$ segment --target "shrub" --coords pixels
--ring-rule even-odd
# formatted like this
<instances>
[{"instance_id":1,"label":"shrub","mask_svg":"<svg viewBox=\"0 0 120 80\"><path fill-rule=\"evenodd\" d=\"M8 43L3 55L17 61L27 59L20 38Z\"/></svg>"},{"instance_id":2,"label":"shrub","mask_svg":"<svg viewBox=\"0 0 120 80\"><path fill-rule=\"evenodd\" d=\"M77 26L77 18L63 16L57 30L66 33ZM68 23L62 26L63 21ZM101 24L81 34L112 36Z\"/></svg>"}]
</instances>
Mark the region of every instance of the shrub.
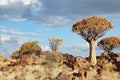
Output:
<instances>
[{"instance_id":1,"label":"shrub","mask_svg":"<svg viewBox=\"0 0 120 80\"><path fill-rule=\"evenodd\" d=\"M39 55L42 51L41 47L38 45L38 41L34 41L30 42L27 42L22 45L20 51L20 55L25 54L32 54Z\"/></svg>"}]
</instances>

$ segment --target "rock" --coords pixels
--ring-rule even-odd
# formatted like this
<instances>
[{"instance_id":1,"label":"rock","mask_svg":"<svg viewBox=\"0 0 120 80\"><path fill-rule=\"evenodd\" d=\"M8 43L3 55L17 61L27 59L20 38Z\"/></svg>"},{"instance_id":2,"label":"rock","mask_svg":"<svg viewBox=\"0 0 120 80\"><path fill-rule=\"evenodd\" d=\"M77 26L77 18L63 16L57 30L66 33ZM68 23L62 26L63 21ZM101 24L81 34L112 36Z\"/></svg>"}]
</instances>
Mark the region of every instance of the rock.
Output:
<instances>
[{"instance_id":1,"label":"rock","mask_svg":"<svg viewBox=\"0 0 120 80\"><path fill-rule=\"evenodd\" d=\"M86 69L90 70L92 67L90 63L85 59L79 56L75 57L75 62L74 66L77 66L75 65L79 66L79 69L84 69L88 70Z\"/></svg>"},{"instance_id":2,"label":"rock","mask_svg":"<svg viewBox=\"0 0 120 80\"><path fill-rule=\"evenodd\" d=\"M4 59L1 53L0 54L0 62L3 62L4 60Z\"/></svg>"},{"instance_id":3,"label":"rock","mask_svg":"<svg viewBox=\"0 0 120 80\"><path fill-rule=\"evenodd\" d=\"M99 76L100 80L119 80L118 77L119 79L119 74L115 72L113 72L102 70L100 74L100 78Z\"/></svg>"},{"instance_id":4,"label":"rock","mask_svg":"<svg viewBox=\"0 0 120 80\"><path fill-rule=\"evenodd\" d=\"M116 53L116 57L120 57L120 53Z\"/></svg>"},{"instance_id":5,"label":"rock","mask_svg":"<svg viewBox=\"0 0 120 80\"><path fill-rule=\"evenodd\" d=\"M96 75L97 77L97 72L94 68L93 70L87 70L86 73L86 80L95 80Z\"/></svg>"},{"instance_id":6,"label":"rock","mask_svg":"<svg viewBox=\"0 0 120 80\"><path fill-rule=\"evenodd\" d=\"M107 57L108 56L108 52L103 52L102 54L101 52L101 57Z\"/></svg>"},{"instance_id":7,"label":"rock","mask_svg":"<svg viewBox=\"0 0 120 80\"><path fill-rule=\"evenodd\" d=\"M74 63L75 59L76 58L72 55L67 54L63 55L67 58L66 59L72 63Z\"/></svg>"},{"instance_id":8,"label":"rock","mask_svg":"<svg viewBox=\"0 0 120 80\"><path fill-rule=\"evenodd\" d=\"M84 80L94 80L95 78L96 75L97 77L97 71L95 69L91 70L87 70L81 69L83 70L79 70L78 73L78 77L79 77Z\"/></svg>"},{"instance_id":9,"label":"rock","mask_svg":"<svg viewBox=\"0 0 120 80\"><path fill-rule=\"evenodd\" d=\"M107 60L103 57L101 57L97 59L97 65L100 66L100 67L108 62L108 60Z\"/></svg>"},{"instance_id":10,"label":"rock","mask_svg":"<svg viewBox=\"0 0 120 80\"><path fill-rule=\"evenodd\" d=\"M8 71L10 68L7 66L2 66L1 68L0 66L0 70L3 71Z\"/></svg>"},{"instance_id":11,"label":"rock","mask_svg":"<svg viewBox=\"0 0 120 80\"><path fill-rule=\"evenodd\" d=\"M32 56L25 54L21 56L20 59L20 65L24 66L27 65L31 65L33 61Z\"/></svg>"},{"instance_id":12,"label":"rock","mask_svg":"<svg viewBox=\"0 0 120 80\"><path fill-rule=\"evenodd\" d=\"M72 80L72 77L67 73L63 71L64 72L60 72L56 78L55 80Z\"/></svg>"},{"instance_id":13,"label":"rock","mask_svg":"<svg viewBox=\"0 0 120 80\"><path fill-rule=\"evenodd\" d=\"M65 64L69 67L73 69L74 69L74 67L75 57L71 55L67 54L64 54L64 56L66 59L65 61L64 59L64 64Z\"/></svg>"},{"instance_id":14,"label":"rock","mask_svg":"<svg viewBox=\"0 0 120 80\"><path fill-rule=\"evenodd\" d=\"M78 73L78 77L79 77L84 80L85 79L87 74L86 71L87 70L79 70Z\"/></svg>"},{"instance_id":15,"label":"rock","mask_svg":"<svg viewBox=\"0 0 120 80\"><path fill-rule=\"evenodd\" d=\"M119 62L120 60L120 53L116 53L115 56L116 62Z\"/></svg>"}]
</instances>

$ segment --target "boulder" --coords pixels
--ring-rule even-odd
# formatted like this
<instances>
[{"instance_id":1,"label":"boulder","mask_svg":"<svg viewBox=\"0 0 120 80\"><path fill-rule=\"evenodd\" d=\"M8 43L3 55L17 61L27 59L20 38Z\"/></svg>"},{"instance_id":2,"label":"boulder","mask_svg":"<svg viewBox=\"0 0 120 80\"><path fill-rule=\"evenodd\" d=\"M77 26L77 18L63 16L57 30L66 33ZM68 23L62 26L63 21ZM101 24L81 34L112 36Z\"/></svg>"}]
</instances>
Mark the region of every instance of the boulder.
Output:
<instances>
[{"instance_id":1,"label":"boulder","mask_svg":"<svg viewBox=\"0 0 120 80\"><path fill-rule=\"evenodd\" d=\"M72 76L67 73L64 71L62 72L60 72L56 78L55 80L72 80Z\"/></svg>"},{"instance_id":2,"label":"boulder","mask_svg":"<svg viewBox=\"0 0 120 80\"><path fill-rule=\"evenodd\" d=\"M119 77L119 76L117 72L113 72L102 70L100 74L100 78L99 76L100 80L120 80L118 79Z\"/></svg>"},{"instance_id":3,"label":"boulder","mask_svg":"<svg viewBox=\"0 0 120 80\"><path fill-rule=\"evenodd\" d=\"M0 54L0 62L4 62L4 59L1 53Z\"/></svg>"},{"instance_id":4,"label":"boulder","mask_svg":"<svg viewBox=\"0 0 120 80\"><path fill-rule=\"evenodd\" d=\"M95 80L95 78L97 75L97 71L95 69L91 70L87 70L81 69L83 70L79 70L78 73L78 77L79 77L84 80Z\"/></svg>"},{"instance_id":5,"label":"boulder","mask_svg":"<svg viewBox=\"0 0 120 80\"><path fill-rule=\"evenodd\" d=\"M74 69L74 67L75 57L73 55L65 54L64 55L65 59L63 63L64 64L65 64L69 67L73 69Z\"/></svg>"},{"instance_id":6,"label":"boulder","mask_svg":"<svg viewBox=\"0 0 120 80\"><path fill-rule=\"evenodd\" d=\"M90 63L85 59L79 56L75 57L75 65L74 66L76 66L76 65L79 66L79 69L86 69L90 70L92 67Z\"/></svg>"},{"instance_id":7,"label":"boulder","mask_svg":"<svg viewBox=\"0 0 120 80\"><path fill-rule=\"evenodd\" d=\"M31 55L29 55L25 54L21 56L20 59L20 65L24 66L29 65L31 65L33 63L33 59Z\"/></svg>"},{"instance_id":8,"label":"boulder","mask_svg":"<svg viewBox=\"0 0 120 80\"><path fill-rule=\"evenodd\" d=\"M107 57L108 56L108 52L103 52L102 54L101 52L101 57Z\"/></svg>"}]
</instances>

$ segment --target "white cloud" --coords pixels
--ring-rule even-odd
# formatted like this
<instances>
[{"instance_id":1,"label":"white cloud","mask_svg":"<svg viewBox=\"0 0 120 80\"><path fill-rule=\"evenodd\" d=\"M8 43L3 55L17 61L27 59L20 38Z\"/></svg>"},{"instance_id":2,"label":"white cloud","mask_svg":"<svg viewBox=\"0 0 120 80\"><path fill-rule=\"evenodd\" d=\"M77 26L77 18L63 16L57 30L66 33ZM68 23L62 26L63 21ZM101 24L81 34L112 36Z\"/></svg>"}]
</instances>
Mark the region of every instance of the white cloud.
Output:
<instances>
[{"instance_id":1,"label":"white cloud","mask_svg":"<svg viewBox=\"0 0 120 80\"><path fill-rule=\"evenodd\" d=\"M8 57L10 56L13 51L18 50L23 43L30 41L32 41L32 40L27 38L17 37L9 35L0 35L0 52L3 53L3 56Z\"/></svg>"},{"instance_id":2,"label":"white cloud","mask_svg":"<svg viewBox=\"0 0 120 80\"><path fill-rule=\"evenodd\" d=\"M36 11L41 9L42 5L42 3L37 0L1 0L0 7L0 20L7 20L16 22L21 21L29 20L33 15L35 12Z\"/></svg>"},{"instance_id":3,"label":"white cloud","mask_svg":"<svg viewBox=\"0 0 120 80\"><path fill-rule=\"evenodd\" d=\"M84 17L92 16L94 15L98 16L103 16L107 18L111 18L112 20L116 20L116 19L120 21L119 18L120 14L118 13L120 12L119 10L120 4L119 6L120 1L118 0L113 0L115 1L109 0L111 1L97 0L99 1L94 0L90 1L86 0L74 0L76 1L70 0L36 0L0 0L0 20L7 20L16 22L20 21L24 21L29 20L34 22L32 23L37 23L41 25L41 26L58 27L72 25L73 22Z\"/></svg>"},{"instance_id":4,"label":"white cloud","mask_svg":"<svg viewBox=\"0 0 120 80\"><path fill-rule=\"evenodd\" d=\"M25 5L28 5L36 1L34 0L22 0Z\"/></svg>"},{"instance_id":5,"label":"white cloud","mask_svg":"<svg viewBox=\"0 0 120 80\"><path fill-rule=\"evenodd\" d=\"M86 17L95 15L98 16L103 16L107 18L111 18L112 20L116 20L120 22L119 17L120 19L120 14L119 16L120 11L119 9L120 5L120 1L118 0L113 0L115 1L109 0L97 0L99 1L94 0L90 1L86 0L74 0L76 1L70 0L36 0L0 0L0 20L5 20L14 21L14 22L30 20L41 25L42 26L57 27L55 26L59 27L68 25L72 25L73 22L79 19Z\"/></svg>"},{"instance_id":6,"label":"white cloud","mask_svg":"<svg viewBox=\"0 0 120 80\"><path fill-rule=\"evenodd\" d=\"M70 24L71 20L66 18L67 17L60 16L56 16L44 15L40 15L38 14L36 15L30 19L36 23L46 27L59 27L62 26L60 27L67 26Z\"/></svg>"},{"instance_id":7,"label":"white cloud","mask_svg":"<svg viewBox=\"0 0 120 80\"><path fill-rule=\"evenodd\" d=\"M29 32L23 32L13 28L9 29L3 26L0 26L0 32L1 34L5 33L3 34L7 34L11 35L9 34L14 35L25 35L38 36L43 36L39 33Z\"/></svg>"},{"instance_id":8,"label":"white cloud","mask_svg":"<svg viewBox=\"0 0 120 80\"><path fill-rule=\"evenodd\" d=\"M2 29L6 29L6 27L4 26L0 26L0 31Z\"/></svg>"},{"instance_id":9,"label":"white cloud","mask_svg":"<svg viewBox=\"0 0 120 80\"><path fill-rule=\"evenodd\" d=\"M0 5L8 5L9 3L20 2L21 2L26 5L29 5L33 3L38 2L37 0L0 0Z\"/></svg>"},{"instance_id":10,"label":"white cloud","mask_svg":"<svg viewBox=\"0 0 120 80\"><path fill-rule=\"evenodd\" d=\"M65 46L61 47L61 50L62 52L71 54L75 56L79 56L86 57L89 55L89 46L87 42L85 43L72 45L70 46Z\"/></svg>"},{"instance_id":11,"label":"white cloud","mask_svg":"<svg viewBox=\"0 0 120 80\"><path fill-rule=\"evenodd\" d=\"M47 46L41 46L42 50L45 51L51 51L51 49Z\"/></svg>"},{"instance_id":12,"label":"white cloud","mask_svg":"<svg viewBox=\"0 0 120 80\"><path fill-rule=\"evenodd\" d=\"M8 0L0 0L0 5L7 5L8 4Z\"/></svg>"},{"instance_id":13,"label":"white cloud","mask_svg":"<svg viewBox=\"0 0 120 80\"><path fill-rule=\"evenodd\" d=\"M10 29L6 27L2 26L0 26L0 52L4 53L3 54L3 56L9 57L11 53L17 49L19 49L20 46L24 43L29 41L33 41L36 39L28 38L26 37L29 35L31 35L31 37L37 36L41 36L41 34L39 34L31 32L22 32L13 28L10 28ZM46 46L45 49L47 49Z\"/></svg>"},{"instance_id":14,"label":"white cloud","mask_svg":"<svg viewBox=\"0 0 120 80\"><path fill-rule=\"evenodd\" d=\"M68 53L73 55L76 56L88 57L89 55L89 45L86 41L85 43L81 43L69 46L65 46L61 47L61 51L65 53ZM101 53L102 52L104 51L102 50L98 47L97 47L96 43L95 46L96 54L98 57Z\"/></svg>"},{"instance_id":15,"label":"white cloud","mask_svg":"<svg viewBox=\"0 0 120 80\"><path fill-rule=\"evenodd\" d=\"M0 41L1 43L5 43L5 42L10 40L10 36L6 35L0 35Z\"/></svg>"}]
</instances>

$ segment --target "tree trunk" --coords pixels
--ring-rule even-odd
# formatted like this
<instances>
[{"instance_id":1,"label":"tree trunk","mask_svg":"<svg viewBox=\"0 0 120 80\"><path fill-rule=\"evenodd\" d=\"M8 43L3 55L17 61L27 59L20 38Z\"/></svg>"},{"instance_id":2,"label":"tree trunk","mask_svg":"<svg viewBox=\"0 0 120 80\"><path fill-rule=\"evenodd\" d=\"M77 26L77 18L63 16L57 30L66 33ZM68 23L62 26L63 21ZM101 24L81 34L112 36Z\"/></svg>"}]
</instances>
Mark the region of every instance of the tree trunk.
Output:
<instances>
[{"instance_id":1,"label":"tree trunk","mask_svg":"<svg viewBox=\"0 0 120 80\"><path fill-rule=\"evenodd\" d=\"M89 60L92 65L96 65L97 63L95 50L95 41L93 40L92 39L89 43L90 49Z\"/></svg>"}]
</instances>

